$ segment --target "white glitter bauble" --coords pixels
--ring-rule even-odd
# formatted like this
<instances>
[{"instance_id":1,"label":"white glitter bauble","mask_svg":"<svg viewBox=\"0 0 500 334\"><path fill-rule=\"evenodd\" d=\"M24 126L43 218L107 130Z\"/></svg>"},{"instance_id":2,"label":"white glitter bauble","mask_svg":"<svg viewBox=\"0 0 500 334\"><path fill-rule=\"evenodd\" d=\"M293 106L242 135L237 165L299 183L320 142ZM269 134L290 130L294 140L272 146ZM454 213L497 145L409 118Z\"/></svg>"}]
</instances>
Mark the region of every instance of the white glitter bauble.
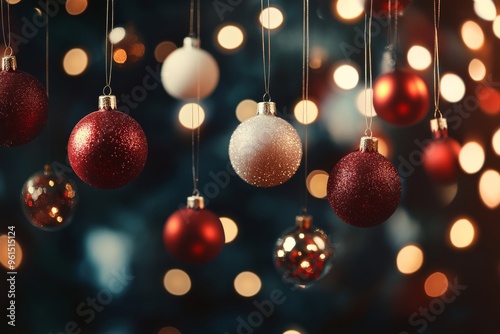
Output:
<instances>
[{"instance_id":1,"label":"white glitter bauble","mask_svg":"<svg viewBox=\"0 0 500 334\"><path fill-rule=\"evenodd\" d=\"M288 181L296 172L300 164L302 156L302 143L296 130L286 121L275 116L276 106L274 102L259 102L258 107L258 114L240 124L232 135L229 147L229 155L232 166L238 175L249 184L260 187L272 187Z\"/></svg>"},{"instance_id":2,"label":"white glitter bauble","mask_svg":"<svg viewBox=\"0 0 500 334\"><path fill-rule=\"evenodd\" d=\"M184 38L184 45L173 52L165 59L161 71L161 80L166 91L173 97L179 99L201 99L206 97L212 93L218 84L219 78L219 68L214 58L207 52L199 48L199 40L191 37Z\"/></svg>"}]
</instances>

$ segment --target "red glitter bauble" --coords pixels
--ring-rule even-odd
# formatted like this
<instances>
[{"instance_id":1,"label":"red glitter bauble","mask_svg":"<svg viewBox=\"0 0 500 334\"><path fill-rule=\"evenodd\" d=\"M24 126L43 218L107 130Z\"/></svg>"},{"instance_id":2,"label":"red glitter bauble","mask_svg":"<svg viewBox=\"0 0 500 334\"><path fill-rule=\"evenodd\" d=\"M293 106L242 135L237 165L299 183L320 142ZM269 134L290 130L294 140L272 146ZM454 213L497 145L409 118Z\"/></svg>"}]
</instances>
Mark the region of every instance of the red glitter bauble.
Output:
<instances>
[{"instance_id":1,"label":"red glitter bauble","mask_svg":"<svg viewBox=\"0 0 500 334\"><path fill-rule=\"evenodd\" d=\"M21 71L17 71L14 57L11 56L3 58L3 68L0 74L0 145L9 147L21 145L29 142L39 135L47 122L48 116L48 100L46 92L41 83L35 78L29 74ZM9 66L4 65L8 62Z\"/></svg>"},{"instance_id":2,"label":"red glitter bauble","mask_svg":"<svg viewBox=\"0 0 500 334\"><path fill-rule=\"evenodd\" d=\"M68 156L71 166L77 175L85 182L93 187L111 189L123 186L134 180L143 170L147 157L148 147L146 137L140 125L131 117L117 110L98 110L86 116L78 122L71 133L68 144Z\"/></svg>"},{"instance_id":3,"label":"red glitter bauble","mask_svg":"<svg viewBox=\"0 0 500 334\"><path fill-rule=\"evenodd\" d=\"M225 242L224 231L220 219L213 213L206 209L181 208L173 213L166 221L163 232L163 240L166 247L171 256L180 261L190 264L201 264L206 263L214 259L220 252Z\"/></svg>"},{"instance_id":4,"label":"red glitter bauble","mask_svg":"<svg viewBox=\"0 0 500 334\"><path fill-rule=\"evenodd\" d=\"M404 9L408 6L411 0L373 0L373 14L376 16L391 16L395 13L401 14ZM368 12L370 10L370 6L371 0L366 0L365 4L365 8Z\"/></svg>"},{"instance_id":5,"label":"red glitter bauble","mask_svg":"<svg viewBox=\"0 0 500 334\"><path fill-rule=\"evenodd\" d=\"M408 70L396 69L395 71L386 73L378 77L374 84L373 93L373 105L378 116L383 120L393 125L400 126L406 126L415 124L422 120L428 112L430 106L428 89L423 79Z\"/></svg>"},{"instance_id":6,"label":"red glitter bauble","mask_svg":"<svg viewBox=\"0 0 500 334\"><path fill-rule=\"evenodd\" d=\"M334 166L329 176L327 187L328 200L336 214L346 223L360 227L371 227L382 223L388 219L398 207L402 191L400 179L396 169L391 162L377 152L359 151L348 154Z\"/></svg>"},{"instance_id":7,"label":"red glitter bauble","mask_svg":"<svg viewBox=\"0 0 500 334\"><path fill-rule=\"evenodd\" d=\"M425 170L431 179L437 183L448 184L456 182L458 176L459 166L458 158L460 150L460 144L453 139L449 138L442 141L435 141L429 144L424 150L423 163Z\"/></svg>"}]
</instances>

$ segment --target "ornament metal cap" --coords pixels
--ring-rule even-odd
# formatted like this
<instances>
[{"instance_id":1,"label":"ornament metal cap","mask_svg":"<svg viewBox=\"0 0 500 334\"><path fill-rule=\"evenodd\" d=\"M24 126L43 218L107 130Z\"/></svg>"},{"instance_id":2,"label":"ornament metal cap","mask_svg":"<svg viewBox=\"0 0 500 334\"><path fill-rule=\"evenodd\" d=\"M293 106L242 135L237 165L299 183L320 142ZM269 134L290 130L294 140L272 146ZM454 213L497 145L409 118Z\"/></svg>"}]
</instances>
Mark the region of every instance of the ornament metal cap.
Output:
<instances>
[{"instance_id":1,"label":"ornament metal cap","mask_svg":"<svg viewBox=\"0 0 500 334\"><path fill-rule=\"evenodd\" d=\"M434 139L436 140L441 139L446 139L448 136L448 127L446 118L440 117L441 118L436 118L431 120L430 123L431 130L433 138Z\"/></svg>"},{"instance_id":2,"label":"ornament metal cap","mask_svg":"<svg viewBox=\"0 0 500 334\"><path fill-rule=\"evenodd\" d=\"M115 95L100 95L99 98L98 106L99 110L116 110L117 108L117 100Z\"/></svg>"},{"instance_id":3,"label":"ornament metal cap","mask_svg":"<svg viewBox=\"0 0 500 334\"><path fill-rule=\"evenodd\" d=\"M273 117L276 113L276 104L273 102L259 102L257 106L257 115L273 115Z\"/></svg>"},{"instance_id":4,"label":"ornament metal cap","mask_svg":"<svg viewBox=\"0 0 500 334\"><path fill-rule=\"evenodd\" d=\"M5 71L16 71L17 69L17 64L16 57L14 56L4 56L2 59L2 70Z\"/></svg>"},{"instance_id":5,"label":"ornament metal cap","mask_svg":"<svg viewBox=\"0 0 500 334\"><path fill-rule=\"evenodd\" d=\"M183 46L187 48L199 48L200 44L200 40L199 39L194 37L188 36L189 37L185 37L183 41Z\"/></svg>"},{"instance_id":6,"label":"ornament metal cap","mask_svg":"<svg viewBox=\"0 0 500 334\"><path fill-rule=\"evenodd\" d=\"M378 152L378 138L365 136L361 138L360 145L360 151L365 152Z\"/></svg>"},{"instance_id":7,"label":"ornament metal cap","mask_svg":"<svg viewBox=\"0 0 500 334\"><path fill-rule=\"evenodd\" d=\"M297 227L301 229L306 230L310 229L312 225L312 216L308 215L300 215L296 216L296 223Z\"/></svg>"},{"instance_id":8,"label":"ornament metal cap","mask_svg":"<svg viewBox=\"0 0 500 334\"><path fill-rule=\"evenodd\" d=\"M200 209L204 209L204 199L202 196L196 195L194 195L187 198L187 208L192 209L196 209L194 210Z\"/></svg>"}]
</instances>

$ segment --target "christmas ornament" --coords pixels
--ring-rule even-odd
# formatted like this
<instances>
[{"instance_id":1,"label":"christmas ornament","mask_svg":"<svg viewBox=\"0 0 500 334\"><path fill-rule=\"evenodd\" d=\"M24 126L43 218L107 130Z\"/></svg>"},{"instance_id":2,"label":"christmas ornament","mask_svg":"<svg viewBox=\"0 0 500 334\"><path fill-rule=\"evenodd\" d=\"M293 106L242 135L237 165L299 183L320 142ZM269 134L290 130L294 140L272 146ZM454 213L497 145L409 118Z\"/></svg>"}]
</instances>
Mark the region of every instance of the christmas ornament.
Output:
<instances>
[{"instance_id":1,"label":"christmas ornament","mask_svg":"<svg viewBox=\"0 0 500 334\"><path fill-rule=\"evenodd\" d=\"M220 252L224 244L225 240L223 228L219 218L212 212L204 208L204 199L200 196L192 196L187 198L187 207L179 209L175 212L166 220L163 231L163 240L166 247L171 256L180 261L190 264L201 264L206 263L214 259Z\"/></svg>"},{"instance_id":2,"label":"christmas ornament","mask_svg":"<svg viewBox=\"0 0 500 334\"><path fill-rule=\"evenodd\" d=\"M383 223L392 215L398 206L402 190L399 176L395 168L390 161L378 153L378 140L374 137L361 137L360 150L349 154L340 160L334 167L329 176L327 187L327 193L330 204L337 215L346 223L360 227L370 227Z\"/></svg>"},{"instance_id":3,"label":"christmas ornament","mask_svg":"<svg viewBox=\"0 0 500 334\"><path fill-rule=\"evenodd\" d=\"M302 156L302 147L300 137L294 128L286 121L276 116L276 106L274 102L259 102L257 115L241 123L231 136L229 148L229 155L231 163L238 176L251 185L262 187L272 187L288 181L295 173L299 167Z\"/></svg>"},{"instance_id":4,"label":"christmas ornament","mask_svg":"<svg viewBox=\"0 0 500 334\"><path fill-rule=\"evenodd\" d=\"M207 52L199 48L199 39L187 36L184 40L184 45L170 54L163 63L161 71L161 80L166 91L173 97L179 99L202 99L210 95L217 86L219 78L219 68L214 58Z\"/></svg>"},{"instance_id":5,"label":"christmas ornament","mask_svg":"<svg viewBox=\"0 0 500 334\"><path fill-rule=\"evenodd\" d=\"M53 231L61 228L69 224L75 211L78 200L77 190L75 185L72 181L62 174L58 174L54 173L50 165L46 165L43 172L36 173L29 178L23 186L21 193L21 206L26 217L34 226L44 230Z\"/></svg>"},{"instance_id":6,"label":"christmas ornament","mask_svg":"<svg viewBox=\"0 0 500 334\"><path fill-rule=\"evenodd\" d=\"M389 15L391 16L395 14L397 15L401 15L403 10L410 4L411 0L373 0L373 12L374 16L385 16ZM367 11L370 10L370 0L365 1L365 7Z\"/></svg>"},{"instance_id":7,"label":"christmas ornament","mask_svg":"<svg viewBox=\"0 0 500 334\"><path fill-rule=\"evenodd\" d=\"M373 92L373 105L378 116L383 120L393 125L400 126L406 126L415 124L422 120L428 112L429 106L429 93L425 82L417 75L407 70L397 69L392 72L389 72L382 75L375 81Z\"/></svg>"},{"instance_id":8,"label":"christmas ornament","mask_svg":"<svg viewBox=\"0 0 500 334\"><path fill-rule=\"evenodd\" d=\"M135 179L142 171L146 161L148 149L146 137L140 125L131 117L117 110L116 97L112 95L104 95L99 97L99 110L91 113L79 121L71 133L68 144L68 155L69 161L74 171L83 181L96 188L116 188L126 185Z\"/></svg>"},{"instance_id":9,"label":"christmas ornament","mask_svg":"<svg viewBox=\"0 0 500 334\"><path fill-rule=\"evenodd\" d=\"M2 58L2 70L0 73L0 145L9 147L21 145L29 142L39 135L46 123L48 118L48 99L45 90L40 82L28 73L17 70L17 64L15 56L6 56Z\"/></svg>"},{"instance_id":10,"label":"christmas ornament","mask_svg":"<svg viewBox=\"0 0 500 334\"><path fill-rule=\"evenodd\" d=\"M286 232L277 240L274 251L274 262L277 269L286 280L292 282L296 285L302 287L306 287L327 275L332 266L334 258L334 249L327 235L323 230L312 228L312 217L308 215L301 215L296 217L297 227Z\"/></svg>"}]
</instances>

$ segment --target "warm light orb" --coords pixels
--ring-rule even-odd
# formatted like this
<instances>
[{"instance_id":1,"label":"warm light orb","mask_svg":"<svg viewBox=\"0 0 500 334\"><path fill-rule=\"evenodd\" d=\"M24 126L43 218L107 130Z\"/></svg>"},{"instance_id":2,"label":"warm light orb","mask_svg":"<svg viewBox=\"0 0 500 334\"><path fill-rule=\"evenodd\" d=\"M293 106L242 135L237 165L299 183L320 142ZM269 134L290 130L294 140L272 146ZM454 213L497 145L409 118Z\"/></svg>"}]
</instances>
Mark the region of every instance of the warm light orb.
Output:
<instances>
[{"instance_id":1,"label":"warm light orb","mask_svg":"<svg viewBox=\"0 0 500 334\"><path fill-rule=\"evenodd\" d=\"M278 8L274 7L268 7L270 8L265 8L261 13L259 17L259 21L263 26L264 28L269 29L271 30L276 29L281 26L284 20L284 16L282 12Z\"/></svg>"},{"instance_id":2,"label":"warm light orb","mask_svg":"<svg viewBox=\"0 0 500 334\"><path fill-rule=\"evenodd\" d=\"M244 297L251 297L256 295L260 290L262 286L261 280L255 273L246 271L241 273L235 278L234 283L234 288L238 294Z\"/></svg>"},{"instance_id":3,"label":"warm light orb","mask_svg":"<svg viewBox=\"0 0 500 334\"><path fill-rule=\"evenodd\" d=\"M165 327L159 330L158 334L181 334L181 333L177 328L169 326L170 327Z\"/></svg>"},{"instance_id":4,"label":"warm light orb","mask_svg":"<svg viewBox=\"0 0 500 334\"><path fill-rule=\"evenodd\" d=\"M0 263L4 266L7 271L14 271L18 269L22 262L23 256L23 252L20 244L18 239L16 239L15 248L15 252L10 252L15 254L9 254L9 249L7 248L12 247L12 243L9 244L9 240L8 235L0 235ZM11 257L16 257L13 259L9 259L9 255ZM9 263L9 260L14 261L14 262Z\"/></svg>"},{"instance_id":5,"label":"warm light orb","mask_svg":"<svg viewBox=\"0 0 500 334\"><path fill-rule=\"evenodd\" d=\"M494 33L497 38L500 38L500 16L498 16L494 19L493 24L493 31Z\"/></svg>"},{"instance_id":6,"label":"warm light orb","mask_svg":"<svg viewBox=\"0 0 500 334\"><path fill-rule=\"evenodd\" d=\"M113 60L118 64L124 64L127 60L127 52L123 49L119 48L121 49L116 49L113 54Z\"/></svg>"},{"instance_id":7,"label":"warm light orb","mask_svg":"<svg viewBox=\"0 0 500 334\"><path fill-rule=\"evenodd\" d=\"M475 229L473 224L467 219L460 219L454 222L450 230L449 236L451 242L454 247L459 248L465 248L471 245L474 240L475 234Z\"/></svg>"},{"instance_id":8,"label":"warm light orb","mask_svg":"<svg viewBox=\"0 0 500 334\"><path fill-rule=\"evenodd\" d=\"M479 183L479 193L481 198L483 202L487 207L491 209L495 209L500 203L500 175L497 171L493 170L486 170L481 176Z\"/></svg>"},{"instance_id":9,"label":"warm light orb","mask_svg":"<svg viewBox=\"0 0 500 334\"><path fill-rule=\"evenodd\" d=\"M414 245L409 245L402 248L399 252L397 256L396 263L399 271L404 274L412 274L416 272L420 269L422 265L424 260L424 256L422 250L418 247Z\"/></svg>"},{"instance_id":10,"label":"warm light orb","mask_svg":"<svg viewBox=\"0 0 500 334\"><path fill-rule=\"evenodd\" d=\"M335 12L339 18L346 21L350 21L358 19L362 15L364 11L364 0L337 0L335 7ZM331 2L334 3L336 2Z\"/></svg>"},{"instance_id":11,"label":"warm light orb","mask_svg":"<svg viewBox=\"0 0 500 334\"><path fill-rule=\"evenodd\" d=\"M464 97L466 89L464 81L457 75L452 73L448 73L443 75L441 79L440 88L441 96L446 100L453 103L458 102Z\"/></svg>"},{"instance_id":12,"label":"warm light orb","mask_svg":"<svg viewBox=\"0 0 500 334\"><path fill-rule=\"evenodd\" d=\"M476 22L468 20L462 25L461 32L462 39L467 47L473 50L478 50L483 46L485 37L482 29Z\"/></svg>"},{"instance_id":13,"label":"warm light orb","mask_svg":"<svg viewBox=\"0 0 500 334\"><path fill-rule=\"evenodd\" d=\"M350 90L356 87L359 81L359 74L358 70L354 67L350 65L345 64L340 66L334 71L333 76L334 81L336 85L342 89L346 90Z\"/></svg>"},{"instance_id":14,"label":"warm light orb","mask_svg":"<svg viewBox=\"0 0 500 334\"><path fill-rule=\"evenodd\" d=\"M238 227L236 223L231 218L225 217L220 217L220 220L222 224L224 230L225 242L226 244L232 242L237 237L238 233Z\"/></svg>"},{"instance_id":15,"label":"warm light orb","mask_svg":"<svg viewBox=\"0 0 500 334\"><path fill-rule=\"evenodd\" d=\"M171 294L177 296L181 296L186 294L190 291L191 287L191 281L189 275L185 272L179 269L172 269L167 272L164 277L163 283L166 290Z\"/></svg>"},{"instance_id":16,"label":"warm light orb","mask_svg":"<svg viewBox=\"0 0 500 334\"><path fill-rule=\"evenodd\" d=\"M375 109L373 105L373 101L371 97L373 96L373 90L369 88L365 90L363 89L359 92L356 98L356 106L359 113L364 116L369 117L373 117L377 116L376 110ZM370 105L367 101L372 101L371 106Z\"/></svg>"},{"instance_id":17,"label":"warm light orb","mask_svg":"<svg viewBox=\"0 0 500 334\"><path fill-rule=\"evenodd\" d=\"M173 42L169 41L163 41L157 45L154 52L155 58L157 61L161 63L165 61L165 60L171 53L177 49L177 47Z\"/></svg>"},{"instance_id":18,"label":"warm light orb","mask_svg":"<svg viewBox=\"0 0 500 334\"><path fill-rule=\"evenodd\" d=\"M449 283L447 277L443 273L439 272L435 272L429 276L426 280L424 284L424 288L426 293L429 297L438 297L442 295L447 291Z\"/></svg>"},{"instance_id":19,"label":"warm light orb","mask_svg":"<svg viewBox=\"0 0 500 334\"><path fill-rule=\"evenodd\" d=\"M500 155L500 127L495 133L492 138L492 145L494 150L497 155Z\"/></svg>"},{"instance_id":20,"label":"warm light orb","mask_svg":"<svg viewBox=\"0 0 500 334\"><path fill-rule=\"evenodd\" d=\"M241 101L238 105L236 109L236 116L239 121L242 122L256 115L257 113L257 102L253 100L249 99L248 99Z\"/></svg>"},{"instance_id":21,"label":"warm light orb","mask_svg":"<svg viewBox=\"0 0 500 334\"><path fill-rule=\"evenodd\" d=\"M484 79L486 75L486 67L482 61L478 59L473 59L469 64L468 70L469 72L470 77L475 81L480 81Z\"/></svg>"},{"instance_id":22,"label":"warm light orb","mask_svg":"<svg viewBox=\"0 0 500 334\"><path fill-rule=\"evenodd\" d=\"M199 104L195 103L187 103L180 109L178 118L182 126L189 129L195 129L199 127L204 122L205 118L205 112Z\"/></svg>"},{"instance_id":23,"label":"warm light orb","mask_svg":"<svg viewBox=\"0 0 500 334\"><path fill-rule=\"evenodd\" d=\"M300 100L296 105L294 109L294 113L296 120L302 124L309 124L313 123L317 119L319 112L317 105L313 101L307 100Z\"/></svg>"},{"instance_id":24,"label":"warm light orb","mask_svg":"<svg viewBox=\"0 0 500 334\"><path fill-rule=\"evenodd\" d=\"M244 40L244 33L242 29L234 25L226 25L220 29L217 35L217 41L221 47L227 50L234 50L238 48L243 44Z\"/></svg>"},{"instance_id":25,"label":"warm light orb","mask_svg":"<svg viewBox=\"0 0 500 334\"><path fill-rule=\"evenodd\" d=\"M430 52L427 48L417 45L413 45L409 50L407 54L408 63L413 69L418 70L424 70L428 68L432 63L432 57Z\"/></svg>"},{"instance_id":26,"label":"warm light orb","mask_svg":"<svg viewBox=\"0 0 500 334\"><path fill-rule=\"evenodd\" d=\"M122 27L115 27L109 34L109 39L110 43L115 44L119 43L120 42L125 38L126 34L126 30Z\"/></svg>"},{"instance_id":27,"label":"warm light orb","mask_svg":"<svg viewBox=\"0 0 500 334\"><path fill-rule=\"evenodd\" d=\"M86 0L67 0L65 6L67 12L71 15L78 15L84 12L86 9L88 5L88 1ZM9 0L8 2L11 4L20 2L20 0Z\"/></svg>"},{"instance_id":28,"label":"warm light orb","mask_svg":"<svg viewBox=\"0 0 500 334\"><path fill-rule=\"evenodd\" d=\"M284 332L282 333L284 334L302 334L302 333L296 330L288 330Z\"/></svg>"},{"instance_id":29,"label":"warm light orb","mask_svg":"<svg viewBox=\"0 0 500 334\"><path fill-rule=\"evenodd\" d=\"M465 144L461 149L459 155L459 162L461 167L466 173L470 174L474 174L478 172L483 166L485 161L485 153L483 147L477 142L472 141Z\"/></svg>"},{"instance_id":30,"label":"warm light orb","mask_svg":"<svg viewBox=\"0 0 500 334\"><path fill-rule=\"evenodd\" d=\"M63 67L66 73L71 76L78 76L84 72L88 65L88 55L83 49L79 48L75 48L68 51L65 55L63 59Z\"/></svg>"},{"instance_id":31,"label":"warm light orb","mask_svg":"<svg viewBox=\"0 0 500 334\"><path fill-rule=\"evenodd\" d=\"M477 15L482 19L488 21L492 21L496 18L497 12L496 6L494 2L490 0L475 0L474 3L474 10L476 14Z\"/></svg>"},{"instance_id":32,"label":"warm light orb","mask_svg":"<svg viewBox=\"0 0 500 334\"><path fill-rule=\"evenodd\" d=\"M306 185L308 190L311 195L317 198L326 198L327 194L327 184L329 175L326 171L320 170L313 170L308 176L306 181Z\"/></svg>"}]
</instances>

